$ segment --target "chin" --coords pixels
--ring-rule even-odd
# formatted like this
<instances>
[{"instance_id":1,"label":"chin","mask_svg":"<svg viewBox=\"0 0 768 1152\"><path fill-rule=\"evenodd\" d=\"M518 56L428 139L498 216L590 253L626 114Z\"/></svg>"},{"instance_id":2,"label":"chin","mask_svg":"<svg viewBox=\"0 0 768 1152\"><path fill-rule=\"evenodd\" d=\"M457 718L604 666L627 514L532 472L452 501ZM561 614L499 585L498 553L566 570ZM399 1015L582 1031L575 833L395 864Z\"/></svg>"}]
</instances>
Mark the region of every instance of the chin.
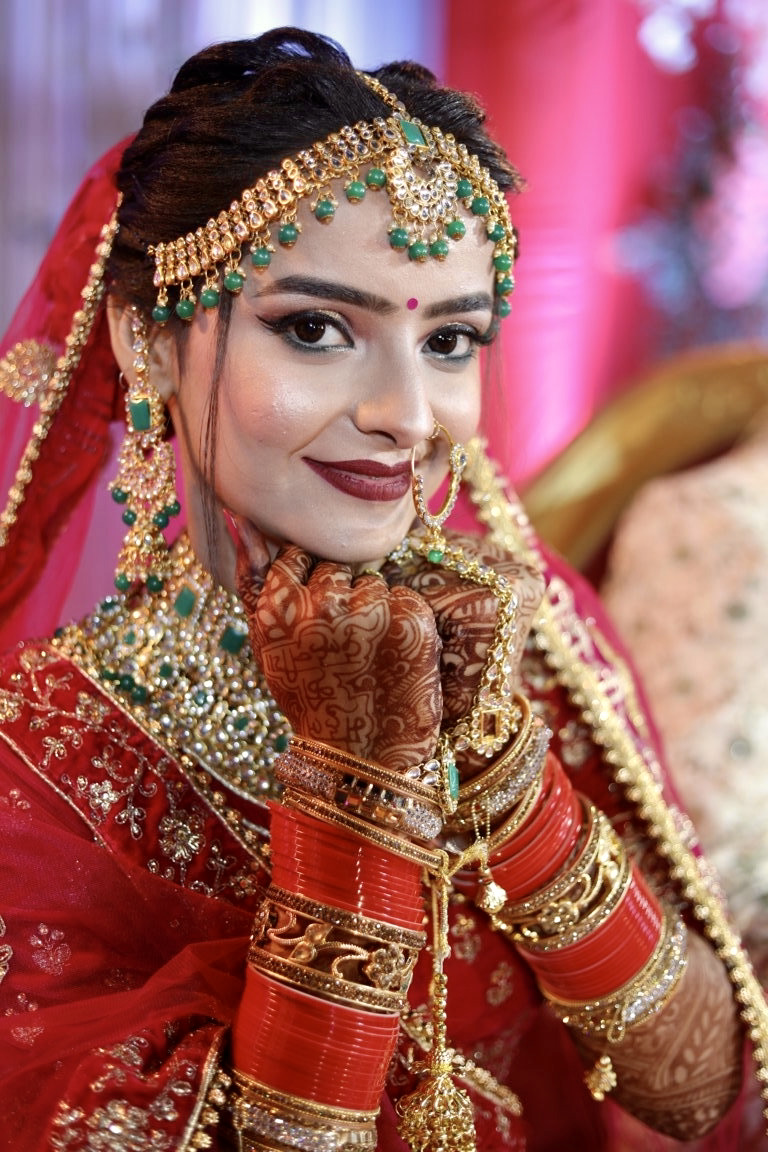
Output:
<instances>
[{"instance_id":1,"label":"chin","mask_svg":"<svg viewBox=\"0 0 768 1152\"><path fill-rule=\"evenodd\" d=\"M361 533L353 539L345 540L336 540L331 543L327 540L313 542L315 546L309 543L300 546L317 558L356 567L374 567L382 563L390 553L399 547L410 530L410 524L395 534L385 533Z\"/></svg>"}]
</instances>

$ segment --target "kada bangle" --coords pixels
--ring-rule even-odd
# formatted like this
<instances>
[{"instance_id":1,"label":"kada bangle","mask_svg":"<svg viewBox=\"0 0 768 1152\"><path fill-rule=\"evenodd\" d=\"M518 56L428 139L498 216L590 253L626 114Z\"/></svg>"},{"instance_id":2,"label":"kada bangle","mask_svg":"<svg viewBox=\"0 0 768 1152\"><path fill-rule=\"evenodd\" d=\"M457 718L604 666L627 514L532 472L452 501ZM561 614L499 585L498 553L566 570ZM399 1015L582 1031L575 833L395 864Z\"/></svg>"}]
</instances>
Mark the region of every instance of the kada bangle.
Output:
<instances>
[{"instance_id":1,"label":"kada bangle","mask_svg":"<svg viewBox=\"0 0 768 1152\"><path fill-rule=\"evenodd\" d=\"M642 1023L661 1010L674 995L687 964L687 935L684 923L676 913L668 909L664 916L662 933L656 947L646 963L626 984L608 996L588 1001L570 1001L548 996L553 1009L562 1021L592 1037L604 1037L611 1044L621 1043L627 1029Z\"/></svg>"}]
</instances>

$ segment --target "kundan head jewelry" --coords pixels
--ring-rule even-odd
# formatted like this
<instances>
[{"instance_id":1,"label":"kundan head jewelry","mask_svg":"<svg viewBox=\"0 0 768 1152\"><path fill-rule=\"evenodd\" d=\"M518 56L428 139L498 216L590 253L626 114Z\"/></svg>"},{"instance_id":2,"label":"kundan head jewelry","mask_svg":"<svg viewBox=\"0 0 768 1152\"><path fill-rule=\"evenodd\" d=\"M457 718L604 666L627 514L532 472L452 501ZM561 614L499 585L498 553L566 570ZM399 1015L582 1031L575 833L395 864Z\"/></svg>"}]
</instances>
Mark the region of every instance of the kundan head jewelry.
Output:
<instances>
[{"instance_id":1,"label":"kundan head jewelry","mask_svg":"<svg viewBox=\"0 0 768 1152\"><path fill-rule=\"evenodd\" d=\"M514 286L513 268L517 252L517 234L511 223L505 195L484 165L452 136L409 115L404 105L379 81L363 72L357 75L393 110L391 116L344 127L262 176L225 210L195 231L170 241L154 244L148 250L155 262L154 284L159 291L152 318L161 325L171 317L170 288L179 288L174 310L182 320L192 320L198 301L205 310L219 306L221 284L234 295L241 291L246 275L243 261L249 250L251 265L258 271L269 267L276 242L286 250L298 243L302 227L296 216L300 202L306 198L317 221L326 225L333 220L339 203L333 184L343 179L344 196L350 204L361 203L369 192L386 191L392 211L388 245L416 262L447 258L451 244L466 235L465 215L482 218L493 252L497 316L504 317L510 312L509 296Z\"/></svg>"}]
</instances>

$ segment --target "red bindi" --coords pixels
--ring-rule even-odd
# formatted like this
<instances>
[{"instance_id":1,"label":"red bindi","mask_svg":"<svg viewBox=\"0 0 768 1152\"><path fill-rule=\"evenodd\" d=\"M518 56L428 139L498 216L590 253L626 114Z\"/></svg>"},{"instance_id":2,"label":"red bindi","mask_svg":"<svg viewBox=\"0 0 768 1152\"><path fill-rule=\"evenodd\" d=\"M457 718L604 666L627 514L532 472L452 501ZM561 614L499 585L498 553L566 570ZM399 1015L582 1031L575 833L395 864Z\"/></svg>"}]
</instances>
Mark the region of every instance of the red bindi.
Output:
<instances>
[{"instance_id":1,"label":"red bindi","mask_svg":"<svg viewBox=\"0 0 768 1152\"><path fill-rule=\"evenodd\" d=\"M412 311L418 307L418 298L410 298L407 302L407 308Z\"/></svg>"}]
</instances>

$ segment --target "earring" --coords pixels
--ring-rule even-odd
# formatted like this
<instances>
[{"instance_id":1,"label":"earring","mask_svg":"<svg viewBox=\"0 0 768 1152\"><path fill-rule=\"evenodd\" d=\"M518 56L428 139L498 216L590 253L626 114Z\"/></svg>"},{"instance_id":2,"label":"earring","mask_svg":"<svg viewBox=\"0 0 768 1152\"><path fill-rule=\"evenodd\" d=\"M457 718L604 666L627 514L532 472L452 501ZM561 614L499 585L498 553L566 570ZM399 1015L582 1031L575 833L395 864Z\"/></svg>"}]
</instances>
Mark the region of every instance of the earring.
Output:
<instances>
[{"instance_id":1,"label":"earring","mask_svg":"<svg viewBox=\"0 0 768 1152\"><path fill-rule=\"evenodd\" d=\"M175 457L172 445L163 439L166 423L165 406L157 390L149 381L149 349L146 325L138 309L132 308L130 317L133 357L133 380L126 392L126 432L120 452L117 477L109 486L113 500L123 507L122 518L128 529L119 555L115 584L122 592L138 581L146 581L149 591L159 591L170 571L168 552L163 530L180 509L175 489Z\"/></svg>"},{"instance_id":2,"label":"earring","mask_svg":"<svg viewBox=\"0 0 768 1152\"><path fill-rule=\"evenodd\" d=\"M416 449L412 450L411 460L412 480L412 493L417 515L427 530L428 559L434 563L439 563L445 551L445 538L442 532L442 526L454 508L458 495L462 475L467 463L466 451L461 444L456 444L445 428L435 420L433 432L428 439L433 440L443 434L449 443L449 464L450 474L449 487L444 501L437 513L431 513L427 507L424 495L424 477L415 469Z\"/></svg>"}]
</instances>

